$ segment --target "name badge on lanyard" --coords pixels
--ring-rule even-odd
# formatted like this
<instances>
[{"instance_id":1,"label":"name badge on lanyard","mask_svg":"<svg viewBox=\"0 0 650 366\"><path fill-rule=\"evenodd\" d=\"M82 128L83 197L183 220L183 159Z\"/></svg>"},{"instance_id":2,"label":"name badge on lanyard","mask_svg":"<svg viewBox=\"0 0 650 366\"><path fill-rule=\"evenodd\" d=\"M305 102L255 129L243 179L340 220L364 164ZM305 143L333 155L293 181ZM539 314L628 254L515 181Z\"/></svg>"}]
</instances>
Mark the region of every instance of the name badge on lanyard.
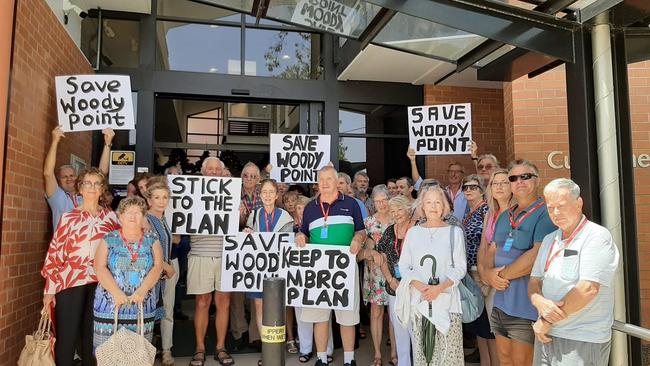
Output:
<instances>
[{"instance_id":1,"label":"name badge on lanyard","mask_svg":"<svg viewBox=\"0 0 650 366\"><path fill-rule=\"evenodd\" d=\"M506 238L503 249L504 252L509 252L513 246L514 240L513 232L511 231L510 231L507 238Z\"/></svg>"},{"instance_id":2,"label":"name badge on lanyard","mask_svg":"<svg viewBox=\"0 0 650 366\"><path fill-rule=\"evenodd\" d=\"M320 206L323 216L323 225L321 229L320 239L327 239L328 237L328 229L327 222L330 210L332 206L333 202L328 205L327 212L325 209L323 205L322 199L319 198L319 202Z\"/></svg>"}]
</instances>

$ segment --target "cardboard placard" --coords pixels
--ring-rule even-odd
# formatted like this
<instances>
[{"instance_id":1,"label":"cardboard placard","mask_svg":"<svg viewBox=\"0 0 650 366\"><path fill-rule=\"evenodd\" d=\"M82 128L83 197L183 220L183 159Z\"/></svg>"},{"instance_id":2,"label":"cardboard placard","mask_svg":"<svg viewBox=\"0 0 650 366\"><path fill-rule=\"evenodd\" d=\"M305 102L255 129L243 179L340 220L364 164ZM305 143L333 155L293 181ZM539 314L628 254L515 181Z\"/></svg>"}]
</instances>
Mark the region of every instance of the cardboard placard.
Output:
<instances>
[{"instance_id":1,"label":"cardboard placard","mask_svg":"<svg viewBox=\"0 0 650 366\"><path fill-rule=\"evenodd\" d=\"M299 248L292 244L283 244L281 250L284 275L287 281L287 306L305 307L342 310L353 310L355 300L355 286L358 286L355 276L357 265L355 255L350 254L348 246L309 244L303 248Z\"/></svg>"},{"instance_id":2,"label":"cardboard placard","mask_svg":"<svg viewBox=\"0 0 650 366\"><path fill-rule=\"evenodd\" d=\"M408 108L409 138L410 147L414 149L417 155L442 155L471 154L472 128L471 103L453 104L411 107Z\"/></svg>"},{"instance_id":3,"label":"cardboard placard","mask_svg":"<svg viewBox=\"0 0 650 366\"><path fill-rule=\"evenodd\" d=\"M230 235L239 233L239 210L241 198L241 178L227 178L206 176L168 175L168 182L171 193L170 198L170 203L165 215L168 224L174 234L205 235Z\"/></svg>"},{"instance_id":4,"label":"cardboard placard","mask_svg":"<svg viewBox=\"0 0 650 366\"><path fill-rule=\"evenodd\" d=\"M313 183L317 182L318 171L329 163L330 159L331 136L327 135L283 134L270 134L270 163L272 166L271 177L279 182L288 183Z\"/></svg>"},{"instance_id":5,"label":"cardboard placard","mask_svg":"<svg viewBox=\"0 0 650 366\"><path fill-rule=\"evenodd\" d=\"M354 1L352 7L346 5L344 1L330 0L299 0L292 15L291 22L322 30L329 31L345 35L352 35L353 28L358 21L358 11L359 1Z\"/></svg>"},{"instance_id":6,"label":"cardboard placard","mask_svg":"<svg viewBox=\"0 0 650 366\"><path fill-rule=\"evenodd\" d=\"M63 131L70 132L97 130L108 128L127 130L135 128L132 94L129 76L121 75L105 75L71 75L55 77L56 93L56 100L59 124Z\"/></svg>"},{"instance_id":7,"label":"cardboard placard","mask_svg":"<svg viewBox=\"0 0 650 366\"><path fill-rule=\"evenodd\" d=\"M111 151L110 154L109 177L108 175L110 185L127 185L130 181L134 179L135 171L135 151Z\"/></svg>"},{"instance_id":8,"label":"cardboard placard","mask_svg":"<svg viewBox=\"0 0 650 366\"><path fill-rule=\"evenodd\" d=\"M221 291L252 292L262 292L264 279L270 277L279 277L282 263L280 256L280 248L282 244L294 243L294 233L280 232L257 232L248 234L242 232L235 236L226 236L223 247L221 276L222 280L221 285Z\"/></svg>"}]
</instances>

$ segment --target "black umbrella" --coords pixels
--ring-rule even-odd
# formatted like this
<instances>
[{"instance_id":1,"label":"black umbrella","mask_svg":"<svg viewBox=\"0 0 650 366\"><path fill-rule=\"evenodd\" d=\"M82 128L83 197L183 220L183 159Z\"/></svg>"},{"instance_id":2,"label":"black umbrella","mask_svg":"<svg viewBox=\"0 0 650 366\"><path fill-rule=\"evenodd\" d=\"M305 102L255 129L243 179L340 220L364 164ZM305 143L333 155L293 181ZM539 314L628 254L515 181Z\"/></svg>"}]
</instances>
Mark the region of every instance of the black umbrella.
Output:
<instances>
[{"instance_id":1,"label":"black umbrella","mask_svg":"<svg viewBox=\"0 0 650 366\"><path fill-rule=\"evenodd\" d=\"M435 325L427 318L423 316L421 325L422 335L422 348L427 364L431 363L434 354L436 330ZM424 266L424 264L427 259L431 259L432 263L432 274L428 282L429 285L439 285L439 279L435 277L437 261L433 255L425 255L420 261L420 266ZM428 307L429 313L429 317L433 316L432 302L429 302Z\"/></svg>"}]
</instances>

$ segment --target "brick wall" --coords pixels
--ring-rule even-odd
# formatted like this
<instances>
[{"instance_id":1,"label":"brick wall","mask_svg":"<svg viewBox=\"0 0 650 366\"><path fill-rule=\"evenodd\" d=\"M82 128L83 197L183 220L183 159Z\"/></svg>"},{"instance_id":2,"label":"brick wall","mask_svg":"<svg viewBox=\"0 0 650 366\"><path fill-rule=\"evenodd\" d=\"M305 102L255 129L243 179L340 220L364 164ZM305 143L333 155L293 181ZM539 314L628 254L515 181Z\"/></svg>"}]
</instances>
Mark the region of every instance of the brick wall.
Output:
<instances>
[{"instance_id":1,"label":"brick wall","mask_svg":"<svg viewBox=\"0 0 650 366\"><path fill-rule=\"evenodd\" d=\"M14 0L9 1L4 1L0 3L0 140L4 145L6 134L6 124L8 92L9 82L10 64L13 34L14 4ZM0 206L2 203L2 189L4 158L4 148L0 147Z\"/></svg>"},{"instance_id":2,"label":"brick wall","mask_svg":"<svg viewBox=\"0 0 650 366\"><path fill-rule=\"evenodd\" d=\"M42 165L50 142L50 131L57 125L56 117L54 79L55 75L93 73L92 69L44 0L23 0L18 2L12 76L12 87L10 91L8 138L6 166L6 181L3 204L2 241L0 256L0 365L15 365L26 334L34 329L41 306L43 281L39 274L51 234L51 222L49 209L43 197ZM89 133L77 134L68 134L60 146L57 164L69 163L71 152L90 163L91 137Z\"/></svg>"},{"instance_id":3,"label":"brick wall","mask_svg":"<svg viewBox=\"0 0 650 366\"><path fill-rule=\"evenodd\" d=\"M501 89L492 89L425 85L425 105L457 103L471 103L473 128L472 132L473 140L479 145L479 154L488 153L494 154L502 164L506 161L507 153L504 141L504 96ZM457 161L465 167L466 175L476 171L470 155L452 155L448 156L431 156L426 159L426 177L435 178L446 184L447 180L447 166L452 161Z\"/></svg>"}]
</instances>

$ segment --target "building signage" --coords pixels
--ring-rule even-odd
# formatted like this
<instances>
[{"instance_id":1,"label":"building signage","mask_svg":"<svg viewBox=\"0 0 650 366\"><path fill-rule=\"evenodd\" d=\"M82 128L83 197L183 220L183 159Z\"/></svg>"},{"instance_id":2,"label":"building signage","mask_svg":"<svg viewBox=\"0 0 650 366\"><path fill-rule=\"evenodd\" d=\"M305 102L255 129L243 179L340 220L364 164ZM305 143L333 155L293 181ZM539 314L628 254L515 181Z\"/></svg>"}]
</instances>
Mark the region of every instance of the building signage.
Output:
<instances>
[{"instance_id":1,"label":"building signage","mask_svg":"<svg viewBox=\"0 0 650 366\"><path fill-rule=\"evenodd\" d=\"M548 154L547 159L547 164L553 169L570 169L570 157L562 151L553 151ZM650 167L650 155L645 153L637 155L633 155L633 168L646 168Z\"/></svg>"},{"instance_id":2,"label":"building signage","mask_svg":"<svg viewBox=\"0 0 650 366\"><path fill-rule=\"evenodd\" d=\"M56 93L56 100L59 124L63 131L70 132L97 130L108 128L127 130L134 129L135 125L131 86L129 76L121 75L70 75L55 77Z\"/></svg>"},{"instance_id":3,"label":"building signage","mask_svg":"<svg viewBox=\"0 0 650 366\"><path fill-rule=\"evenodd\" d=\"M110 151L109 182L110 185L127 185L130 181L134 179L135 171L135 151Z\"/></svg>"},{"instance_id":4,"label":"building signage","mask_svg":"<svg viewBox=\"0 0 650 366\"><path fill-rule=\"evenodd\" d=\"M409 144L415 151L417 155L442 155L469 154L471 150L472 133L471 112L471 103L454 104L408 107Z\"/></svg>"}]
</instances>

